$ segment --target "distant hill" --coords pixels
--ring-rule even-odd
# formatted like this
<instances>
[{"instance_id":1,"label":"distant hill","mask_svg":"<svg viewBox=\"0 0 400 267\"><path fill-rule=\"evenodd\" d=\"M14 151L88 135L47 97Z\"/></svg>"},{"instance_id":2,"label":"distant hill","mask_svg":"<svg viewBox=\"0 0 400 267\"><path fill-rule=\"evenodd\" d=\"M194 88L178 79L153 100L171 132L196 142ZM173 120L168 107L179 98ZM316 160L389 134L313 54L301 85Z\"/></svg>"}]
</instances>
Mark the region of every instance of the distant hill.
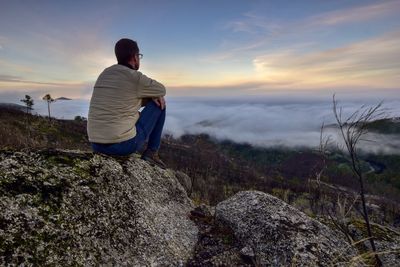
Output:
<instances>
[{"instance_id":1,"label":"distant hill","mask_svg":"<svg viewBox=\"0 0 400 267\"><path fill-rule=\"evenodd\" d=\"M367 129L371 132L373 132L383 134L400 134L400 117L395 117L391 118L387 118L373 121L374 122L369 122L367 125ZM338 124L329 124L324 126L327 129L333 129L338 128Z\"/></svg>"},{"instance_id":2,"label":"distant hill","mask_svg":"<svg viewBox=\"0 0 400 267\"><path fill-rule=\"evenodd\" d=\"M25 112L27 108L26 106L13 103L0 103L0 108L21 111ZM30 110L33 110L33 108L30 108Z\"/></svg>"},{"instance_id":3,"label":"distant hill","mask_svg":"<svg viewBox=\"0 0 400 267\"><path fill-rule=\"evenodd\" d=\"M370 131L379 133L384 134L400 134L400 118L398 117L394 117L396 118L392 118L377 120L370 123L369 123L367 127Z\"/></svg>"},{"instance_id":4,"label":"distant hill","mask_svg":"<svg viewBox=\"0 0 400 267\"><path fill-rule=\"evenodd\" d=\"M54 99L56 100L72 100L72 99L64 97L60 97L58 98Z\"/></svg>"}]
</instances>

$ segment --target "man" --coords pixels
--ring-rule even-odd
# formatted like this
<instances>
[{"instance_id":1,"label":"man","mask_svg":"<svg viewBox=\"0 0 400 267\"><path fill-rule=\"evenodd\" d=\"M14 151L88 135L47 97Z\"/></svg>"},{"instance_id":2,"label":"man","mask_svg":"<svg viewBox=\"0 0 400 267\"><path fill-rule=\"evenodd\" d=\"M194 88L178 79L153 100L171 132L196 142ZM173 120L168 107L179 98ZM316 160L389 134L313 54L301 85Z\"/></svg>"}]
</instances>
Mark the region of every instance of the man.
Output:
<instances>
[{"instance_id":1,"label":"man","mask_svg":"<svg viewBox=\"0 0 400 267\"><path fill-rule=\"evenodd\" d=\"M146 76L138 71L140 64L140 59L144 56L139 51L138 45L135 41L128 39L120 39L115 46L115 53L118 63L107 68L100 74L95 84L90 104L87 129L89 139L95 152L104 153L103 154L124 156L141 150L144 145L146 140L148 140L147 147L142 156L143 159L159 166L165 169L165 164L158 158L158 151L160 147L162 130L164 125L166 111L164 97L166 93L165 87L160 83ZM139 115L139 110L143 106L145 107Z\"/></svg>"}]
</instances>

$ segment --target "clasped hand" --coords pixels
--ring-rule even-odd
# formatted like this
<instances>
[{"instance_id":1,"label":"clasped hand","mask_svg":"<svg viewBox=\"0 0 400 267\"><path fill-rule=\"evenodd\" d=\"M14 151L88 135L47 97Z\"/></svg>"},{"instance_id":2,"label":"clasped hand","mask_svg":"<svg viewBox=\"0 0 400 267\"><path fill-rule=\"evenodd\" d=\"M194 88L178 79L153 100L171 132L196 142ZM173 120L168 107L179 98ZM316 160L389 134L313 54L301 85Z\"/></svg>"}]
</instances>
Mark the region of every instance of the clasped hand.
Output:
<instances>
[{"instance_id":1,"label":"clasped hand","mask_svg":"<svg viewBox=\"0 0 400 267\"><path fill-rule=\"evenodd\" d=\"M165 108L166 104L165 100L163 96L159 97L157 97L152 99L157 105L158 106L163 110Z\"/></svg>"}]
</instances>

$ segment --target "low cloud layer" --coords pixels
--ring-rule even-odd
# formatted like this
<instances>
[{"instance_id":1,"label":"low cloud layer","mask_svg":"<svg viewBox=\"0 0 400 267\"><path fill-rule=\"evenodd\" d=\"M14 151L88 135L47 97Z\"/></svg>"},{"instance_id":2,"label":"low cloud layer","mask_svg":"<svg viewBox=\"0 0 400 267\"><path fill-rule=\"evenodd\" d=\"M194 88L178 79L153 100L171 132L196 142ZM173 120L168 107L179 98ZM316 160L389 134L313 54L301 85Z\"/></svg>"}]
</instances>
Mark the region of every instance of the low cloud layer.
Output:
<instances>
[{"instance_id":1,"label":"low cloud layer","mask_svg":"<svg viewBox=\"0 0 400 267\"><path fill-rule=\"evenodd\" d=\"M299 147L317 148L320 140L320 128L323 122L326 126L325 135L330 135L334 142L341 144L341 139L336 129L332 126L335 122L333 114L331 97L315 94L311 97L312 92L290 97L283 95L271 95L267 98L263 97L248 97L244 99L236 97L219 99L201 98L167 98L167 117L164 133L172 135L177 138L185 134L196 134L205 133L219 140L229 140L240 143L247 143L257 146L266 147L283 146L292 148ZM400 154L400 136L383 135L372 133L364 138L373 141L361 143L360 148L368 152L381 153L393 153ZM52 115L58 118L71 119L78 115L87 117L89 104L89 100L72 100L68 101L57 101L51 104ZM345 95L341 94L338 100L347 99L339 102L339 106L343 107L343 113L344 117L352 113L363 105L373 106L379 103L379 97L374 95L370 99L363 98L353 92L353 94ZM400 99L393 94L388 94L383 106L389 117L400 117ZM47 115L47 104L40 99L35 102L34 111L43 115ZM1 102L12 102L22 104L18 101L3 101L8 98L4 94L0 96Z\"/></svg>"},{"instance_id":2,"label":"low cloud layer","mask_svg":"<svg viewBox=\"0 0 400 267\"><path fill-rule=\"evenodd\" d=\"M242 102L228 101L170 101L166 125L166 132L178 138L184 134L196 134L205 133L220 140L228 139L240 143L248 143L256 146L267 147L279 146L292 147L307 147L314 148L318 147L320 138L320 128L322 124L328 125L335 123L331 102L310 102L305 101L296 103L287 102L255 100ZM386 135L371 134L365 138L377 141L361 143L360 148L366 151L388 153L400 153L400 138ZM388 110L389 116L400 116L400 101L396 100L385 103L384 107ZM355 102L342 102L344 115L350 114L363 104ZM330 135L334 141L340 144L340 137L335 127L327 127L325 131L326 135Z\"/></svg>"}]
</instances>

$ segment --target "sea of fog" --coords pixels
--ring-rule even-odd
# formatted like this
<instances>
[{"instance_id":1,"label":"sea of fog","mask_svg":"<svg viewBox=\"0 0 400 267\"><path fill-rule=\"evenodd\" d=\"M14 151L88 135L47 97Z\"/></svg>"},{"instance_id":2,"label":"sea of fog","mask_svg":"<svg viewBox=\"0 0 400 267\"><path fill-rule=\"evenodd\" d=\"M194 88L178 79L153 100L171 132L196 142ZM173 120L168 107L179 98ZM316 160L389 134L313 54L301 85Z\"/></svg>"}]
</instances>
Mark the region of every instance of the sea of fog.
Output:
<instances>
[{"instance_id":1,"label":"sea of fog","mask_svg":"<svg viewBox=\"0 0 400 267\"><path fill-rule=\"evenodd\" d=\"M301 146L312 147L318 147L320 139L320 130L322 123L328 125L335 122L331 98L314 100L274 98L219 99L195 98L167 98L167 118L164 132L178 138L184 134L194 134L205 133L220 140L228 139L240 143L244 142L263 147L278 146L297 147ZM58 101L51 104L52 116L63 119L72 119L77 115L87 117L89 100L70 100L68 101ZM363 143L361 147L365 150L375 152L400 153L400 138L391 136L375 135L366 136L370 141ZM347 100L339 100L339 105L343 110L343 117L348 116L363 105L372 106L378 104L380 100L365 100L349 99ZM400 99L390 99L384 101L383 106L389 117L400 117ZM43 101L36 101L34 108L38 114L47 115L47 104ZM327 127L324 134L331 136L333 141L340 143L340 137L334 127Z\"/></svg>"}]
</instances>

